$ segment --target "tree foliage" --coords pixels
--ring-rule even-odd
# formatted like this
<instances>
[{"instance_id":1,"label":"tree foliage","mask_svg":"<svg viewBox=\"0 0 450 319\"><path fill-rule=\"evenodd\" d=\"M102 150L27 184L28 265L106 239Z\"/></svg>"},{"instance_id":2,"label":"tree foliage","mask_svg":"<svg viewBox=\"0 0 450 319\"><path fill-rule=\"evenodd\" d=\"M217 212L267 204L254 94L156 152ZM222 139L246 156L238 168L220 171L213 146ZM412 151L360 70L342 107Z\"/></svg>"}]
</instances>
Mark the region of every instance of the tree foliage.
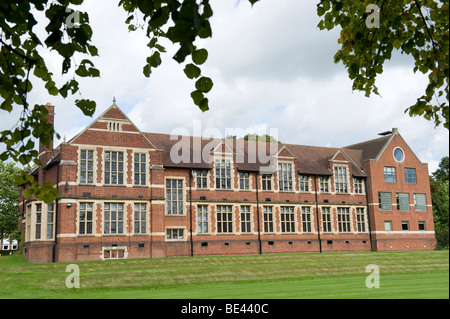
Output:
<instances>
[{"instance_id":1,"label":"tree foliage","mask_svg":"<svg viewBox=\"0 0 450 319\"><path fill-rule=\"evenodd\" d=\"M391 59L394 49L413 57L414 61L413 70L428 75L429 81L423 95L417 98L417 102L406 110L410 116L422 116L429 120L433 120L436 126L442 123L449 130L449 0L375 0L371 1L339 0L321 0L317 7L317 13L322 19L319 24L319 28L329 30L339 27L341 31L338 41L342 46L334 58L336 63L342 62L347 69L349 77L353 82L353 89L363 91L369 97L372 93L380 94L375 83L376 77L383 72L383 66L386 61Z\"/></svg>"},{"instance_id":2,"label":"tree foliage","mask_svg":"<svg viewBox=\"0 0 450 319\"><path fill-rule=\"evenodd\" d=\"M19 188L16 183L15 178L19 173L20 169L16 167L13 163L6 163L0 160L0 240L6 236L7 238L17 230L19 207L18 209L19 197Z\"/></svg>"},{"instance_id":3,"label":"tree foliage","mask_svg":"<svg viewBox=\"0 0 450 319\"><path fill-rule=\"evenodd\" d=\"M431 193L436 235L439 247L449 247L449 157L447 156L441 159L438 169L434 172L430 178Z\"/></svg>"}]
</instances>

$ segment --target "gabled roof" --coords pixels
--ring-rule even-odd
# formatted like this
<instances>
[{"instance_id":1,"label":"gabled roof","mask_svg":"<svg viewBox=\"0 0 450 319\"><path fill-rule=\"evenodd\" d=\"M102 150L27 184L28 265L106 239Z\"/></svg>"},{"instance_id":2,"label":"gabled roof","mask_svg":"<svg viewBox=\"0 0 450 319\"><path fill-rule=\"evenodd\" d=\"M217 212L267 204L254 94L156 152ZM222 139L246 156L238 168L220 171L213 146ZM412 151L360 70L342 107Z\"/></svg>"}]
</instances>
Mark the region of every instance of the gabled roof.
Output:
<instances>
[{"instance_id":1,"label":"gabled roof","mask_svg":"<svg viewBox=\"0 0 450 319\"><path fill-rule=\"evenodd\" d=\"M378 159L382 152L389 143L393 136L394 135L388 135L383 137L359 143L344 147L344 149L354 150L358 150L362 151L361 157L360 159L361 163L364 161L371 159Z\"/></svg>"}]
</instances>

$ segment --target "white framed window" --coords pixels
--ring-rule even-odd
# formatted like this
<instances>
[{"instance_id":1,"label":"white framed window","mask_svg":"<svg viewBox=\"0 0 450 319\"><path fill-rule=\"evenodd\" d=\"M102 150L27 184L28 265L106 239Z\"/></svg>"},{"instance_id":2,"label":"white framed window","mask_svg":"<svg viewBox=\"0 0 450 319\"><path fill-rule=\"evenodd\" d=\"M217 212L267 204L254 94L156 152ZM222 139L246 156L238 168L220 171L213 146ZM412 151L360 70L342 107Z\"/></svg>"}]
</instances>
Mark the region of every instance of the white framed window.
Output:
<instances>
[{"instance_id":1,"label":"white framed window","mask_svg":"<svg viewBox=\"0 0 450 319\"><path fill-rule=\"evenodd\" d=\"M331 233L332 231L332 227L331 216L330 207L323 207L321 208L322 216L322 231L325 233Z\"/></svg>"},{"instance_id":2,"label":"white framed window","mask_svg":"<svg viewBox=\"0 0 450 319\"><path fill-rule=\"evenodd\" d=\"M300 192L309 192L309 177L306 175L299 175Z\"/></svg>"},{"instance_id":3,"label":"white framed window","mask_svg":"<svg viewBox=\"0 0 450 319\"><path fill-rule=\"evenodd\" d=\"M353 178L354 189L354 193L357 194L364 194L364 180L361 178Z\"/></svg>"},{"instance_id":4,"label":"white framed window","mask_svg":"<svg viewBox=\"0 0 450 319\"><path fill-rule=\"evenodd\" d=\"M208 170L196 170L196 188L207 189L208 187Z\"/></svg>"},{"instance_id":5,"label":"white framed window","mask_svg":"<svg viewBox=\"0 0 450 319\"><path fill-rule=\"evenodd\" d=\"M338 206L337 211L338 231L341 233L347 233L351 232L350 212L350 209L347 207L339 207Z\"/></svg>"},{"instance_id":6,"label":"white framed window","mask_svg":"<svg viewBox=\"0 0 450 319\"><path fill-rule=\"evenodd\" d=\"M103 218L104 226L104 234L112 234L110 235L119 234L123 234L124 226L123 228L124 218L124 203L104 203L104 220Z\"/></svg>"},{"instance_id":7,"label":"white framed window","mask_svg":"<svg viewBox=\"0 0 450 319\"><path fill-rule=\"evenodd\" d=\"M146 203L134 203L134 233L137 234L146 234L147 232L147 207Z\"/></svg>"},{"instance_id":8,"label":"white framed window","mask_svg":"<svg viewBox=\"0 0 450 319\"><path fill-rule=\"evenodd\" d=\"M335 166L334 169L335 187L335 191L337 194L342 193L348 193L347 171L347 167L339 166Z\"/></svg>"},{"instance_id":9,"label":"white framed window","mask_svg":"<svg viewBox=\"0 0 450 319\"><path fill-rule=\"evenodd\" d=\"M107 185L124 185L124 157L123 152L111 151L105 151L105 176L104 183Z\"/></svg>"},{"instance_id":10,"label":"white framed window","mask_svg":"<svg viewBox=\"0 0 450 319\"><path fill-rule=\"evenodd\" d=\"M385 182L391 183L395 183L396 181L396 171L395 167L384 167L384 176Z\"/></svg>"},{"instance_id":11,"label":"white framed window","mask_svg":"<svg viewBox=\"0 0 450 319\"><path fill-rule=\"evenodd\" d=\"M251 231L251 215L250 211L251 207L248 205L242 205L241 207L240 205L241 229L241 233L250 233Z\"/></svg>"},{"instance_id":12,"label":"white framed window","mask_svg":"<svg viewBox=\"0 0 450 319\"><path fill-rule=\"evenodd\" d=\"M366 232L366 218L365 209L363 208L356 208L356 214L357 228L358 232Z\"/></svg>"},{"instance_id":13,"label":"white framed window","mask_svg":"<svg viewBox=\"0 0 450 319\"><path fill-rule=\"evenodd\" d=\"M210 233L209 232L208 211L208 205L198 205L197 208L197 233L202 234Z\"/></svg>"},{"instance_id":14,"label":"white framed window","mask_svg":"<svg viewBox=\"0 0 450 319\"><path fill-rule=\"evenodd\" d=\"M250 174L247 172L239 172L239 181L240 189L243 190L249 190L250 188Z\"/></svg>"},{"instance_id":15,"label":"white framed window","mask_svg":"<svg viewBox=\"0 0 450 319\"><path fill-rule=\"evenodd\" d=\"M47 239L52 239L54 236L54 218L55 208L54 204L48 204L47 215Z\"/></svg>"},{"instance_id":16,"label":"white framed window","mask_svg":"<svg viewBox=\"0 0 450 319\"><path fill-rule=\"evenodd\" d=\"M283 233L293 233L296 231L295 226L295 218L294 207L292 206L282 206L280 207L281 231Z\"/></svg>"},{"instance_id":17,"label":"white framed window","mask_svg":"<svg viewBox=\"0 0 450 319\"><path fill-rule=\"evenodd\" d=\"M272 206L263 206L263 220L264 232L267 233L272 233L274 232L273 215L273 210Z\"/></svg>"},{"instance_id":18,"label":"white framed window","mask_svg":"<svg viewBox=\"0 0 450 319\"><path fill-rule=\"evenodd\" d=\"M262 190L267 191L271 191L272 189L272 174L262 174L261 177L262 186Z\"/></svg>"},{"instance_id":19,"label":"white framed window","mask_svg":"<svg viewBox=\"0 0 450 319\"><path fill-rule=\"evenodd\" d=\"M88 235L93 233L93 203L90 203L82 202L78 205L80 205L79 214L79 227L78 227L80 236L81 235Z\"/></svg>"},{"instance_id":20,"label":"white framed window","mask_svg":"<svg viewBox=\"0 0 450 319\"><path fill-rule=\"evenodd\" d=\"M166 179L166 215L184 215L184 193L183 180L177 179Z\"/></svg>"},{"instance_id":21,"label":"white framed window","mask_svg":"<svg viewBox=\"0 0 450 319\"><path fill-rule=\"evenodd\" d=\"M93 182L94 159L94 151L92 150L81 150L80 153L80 183L83 184L92 184Z\"/></svg>"},{"instance_id":22,"label":"white framed window","mask_svg":"<svg viewBox=\"0 0 450 319\"><path fill-rule=\"evenodd\" d=\"M279 187L279 191L288 192L292 192L293 190L293 180L292 167L293 165L289 163L279 163L278 166L278 173Z\"/></svg>"},{"instance_id":23,"label":"white framed window","mask_svg":"<svg viewBox=\"0 0 450 319\"><path fill-rule=\"evenodd\" d=\"M302 224L302 230L304 233L308 233L312 232L311 212L311 208L309 207L303 207L301 208Z\"/></svg>"},{"instance_id":24,"label":"white framed window","mask_svg":"<svg viewBox=\"0 0 450 319\"><path fill-rule=\"evenodd\" d=\"M41 232L42 214L42 204L36 204L36 212L35 231L35 239L41 239Z\"/></svg>"},{"instance_id":25,"label":"white framed window","mask_svg":"<svg viewBox=\"0 0 450 319\"><path fill-rule=\"evenodd\" d=\"M134 156L134 185L141 185L145 186L146 184L146 154L140 153L135 153Z\"/></svg>"},{"instance_id":26,"label":"white framed window","mask_svg":"<svg viewBox=\"0 0 450 319\"><path fill-rule=\"evenodd\" d=\"M216 183L216 189L232 189L231 166L231 161L227 159L216 159L215 163Z\"/></svg>"},{"instance_id":27,"label":"white framed window","mask_svg":"<svg viewBox=\"0 0 450 319\"><path fill-rule=\"evenodd\" d=\"M232 233L233 231L232 205L218 205L217 208L217 233Z\"/></svg>"},{"instance_id":28,"label":"white framed window","mask_svg":"<svg viewBox=\"0 0 450 319\"><path fill-rule=\"evenodd\" d=\"M329 177L327 176L320 176L319 182L320 192L323 193L328 193L329 191Z\"/></svg>"},{"instance_id":29,"label":"white framed window","mask_svg":"<svg viewBox=\"0 0 450 319\"><path fill-rule=\"evenodd\" d=\"M170 228L166 229L166 240L171 241L184 241L185 239L184 229L182 228Z\"/></svg>"}]
</instances>

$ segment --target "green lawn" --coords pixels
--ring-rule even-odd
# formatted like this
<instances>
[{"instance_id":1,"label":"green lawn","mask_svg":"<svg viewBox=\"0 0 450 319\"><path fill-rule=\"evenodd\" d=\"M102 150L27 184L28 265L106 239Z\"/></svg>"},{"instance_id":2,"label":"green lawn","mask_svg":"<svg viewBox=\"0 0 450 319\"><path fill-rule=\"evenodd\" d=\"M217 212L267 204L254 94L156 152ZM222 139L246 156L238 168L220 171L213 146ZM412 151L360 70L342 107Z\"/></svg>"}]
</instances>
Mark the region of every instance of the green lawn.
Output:
<instances>
[{"instance_id":1,"label":"green lawn","mask_svg":"<svg viewBox=\"0 0 450 319\"><path fill-rule=\"evenodd\" d=\"M68 289L65 284L68 275L65 271L68 263L40 264L29 263L21 255L0 257L0 298L141 298L176 299L211 298L230 299L249 298L253 299L264 298L268 299L341 298L449 298L449 251L416 251L412 252L385 252L278 254L280 255L195 257L121 260L94 262L79 262L81 289ZM376 264L380 271L380 288L366 289L366 266L370 264Z\"/></svg>"}]
</instances>

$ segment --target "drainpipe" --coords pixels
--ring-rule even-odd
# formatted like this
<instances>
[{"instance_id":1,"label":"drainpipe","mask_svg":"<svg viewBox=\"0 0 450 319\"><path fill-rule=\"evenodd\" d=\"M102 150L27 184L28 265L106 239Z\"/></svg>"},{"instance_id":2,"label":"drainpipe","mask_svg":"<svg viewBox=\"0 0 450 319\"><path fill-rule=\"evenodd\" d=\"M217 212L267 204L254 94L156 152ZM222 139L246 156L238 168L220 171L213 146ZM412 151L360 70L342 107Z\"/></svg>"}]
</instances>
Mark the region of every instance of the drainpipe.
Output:
<instances>
[{"instance_id":1,"label":"drainpipe","mask_svg":"<svg viewBox=\"0 0 450 319\"><path fill-rule=\"evenodd\" d=\"M55 200L55 222L54 220L55 235L52 254L52 262L56 262L56 257L57 257L56 253L56 249L58 232L58 228L59 212L60 211L59 206L59 198L58 196ZM59 195L59 166L60 162L58 162L56 168L56 182L57 188Z\"/></svg>"},{"instance_id":2,"label":"drainpipe","mask_svg":"<svg viewBox=\"0 0 450 319\"><path fill-rule=\"evenodd\" d=\"M320 230L319 213L318 200L317 183L317 175L318 177L317 173L314 177L315 187L315 192L316 210L316 217L317 223L318 229L317 227L318 232L319 248L319 252L322 253L322 247L320 234Z\"/></svg>"},{"instance_id":3,"label":"drainpipe","mask_svg":"<svg viewBox=\"0 0 450 319\"><path fill-rule=\"evenodd\" d=\"M369 234L370 250L373 251L372 238L371 226L370 219L370 214L369 207L370 209L369 203L367 182L367 178L364 183L365 184L366 202L367 212L368 228Z\"/></svg>"},{"instance_id":4,"label":"drainpipe","mask_svg":"<svg viewBox=\"0 0 450 319\"><path fill-rule=\"evenodd\" d=\"M259 190L258 183L258 178L259 174L257 171L256 176L256 194L257 212L257 222L258 228L257 226L258 232L258 238L259 250L259 254L262 255L262 246L261 242L260 225L259 200L259 195L258 188Z\"/></svg>"},{"instance_id":5,"label":"drainpipe","mask_svg":"<svg viewBox=\"0 0 450 319\"><path fill-rule=\"evenodd\" d=\"M191 169L189 176L189 181L190 205L190 241L191 257L194 256L193 251L193 239L192 220L192 186L193 170Z\"/></svg>"}]
</instances>

